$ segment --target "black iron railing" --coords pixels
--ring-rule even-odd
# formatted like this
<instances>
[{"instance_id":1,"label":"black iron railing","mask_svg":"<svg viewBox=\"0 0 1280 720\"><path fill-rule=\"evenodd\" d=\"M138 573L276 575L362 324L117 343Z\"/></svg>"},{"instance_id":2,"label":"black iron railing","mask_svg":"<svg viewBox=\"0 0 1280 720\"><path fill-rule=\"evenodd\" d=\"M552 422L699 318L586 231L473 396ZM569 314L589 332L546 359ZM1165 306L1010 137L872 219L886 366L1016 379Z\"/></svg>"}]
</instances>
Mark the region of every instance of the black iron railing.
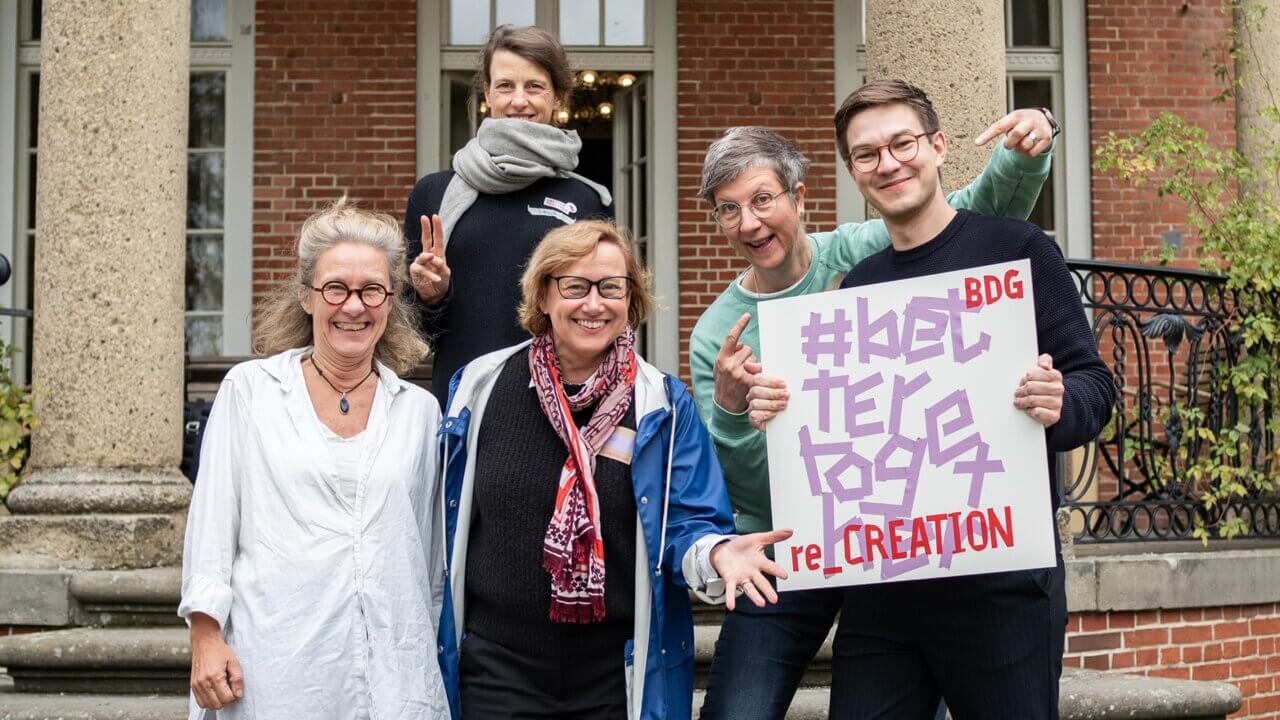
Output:
<instances>
[{"instance_id":1,"label":"black iron railing","mask_svg":"<svg viewBox=\"0 0 1280 720\"><path fill-rule=\"evenodd\" d=\"M1242 519L1250 536L1280 537L1280 496L1253 489L1227 503L1206 509L1186 468L1209 451L1208 440L1198 431L1202 426L1216 435L1220 429L1246 425L1250 451L1242 460L1269 474L1280 470L1265 463L1277 440L1266 422L1276 414L1270 402L1258 408L1238 402L1235 391L1223 388L1224 373L1244 356L1241 339L1227 324L1237 300L1221 276L1195 271L1070 259L1068 264L1081 289L1081 298L1091 318L1102 357L1114 374L1118 390L1111 420L1098 439L1080 452L1064 455L1059 492L1076 543L1089 543L1189 539L1198 519L1211 528L1226 518Z\"/></svg>"}]
</instances>

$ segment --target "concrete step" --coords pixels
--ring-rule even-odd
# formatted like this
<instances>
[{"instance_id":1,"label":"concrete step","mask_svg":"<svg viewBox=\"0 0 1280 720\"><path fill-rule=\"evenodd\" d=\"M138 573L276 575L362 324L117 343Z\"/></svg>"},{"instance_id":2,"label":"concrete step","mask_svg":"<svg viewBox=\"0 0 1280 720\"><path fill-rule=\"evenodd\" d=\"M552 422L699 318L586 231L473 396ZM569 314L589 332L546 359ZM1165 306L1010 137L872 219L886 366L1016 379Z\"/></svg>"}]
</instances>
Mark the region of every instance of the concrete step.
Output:
<instances>
[{"instance_id":1,"label":"concrete step","mask_svg":"<svg viewBox=\"0 0 1280 720\"><path fill-rule=\"evenodd\" d=\"M37 694L17 694L0 690L0 720L186 720L188 707L187 696L91 695Z\"/></svg>"},{"instance_id":2,"label":"concrete step","mask_svg":"<svg viewBox=\"0 0 1280 720\"><path fill-rule=\"evenodd\" d=\"M82 628L28 634L0 638L0 664L13 679L15 693L25 693L185 694L189 686L190 655L188 633L184 626L171 628Z\"/></svg>"},{"instance_id":3,"label":"concrete step","mask_svg":"<svg viewBox=\"0 0 1280 720\"><path fill-rule=\"evenodd\" d=\"M786 715L784 720L827 720L828 716L829 696L829 690L824 687L801 687L797 692ZM698 717L705 697L705 691L701 689L695 689L693 698L694 718Z\"/></svg>"},{"instance_id":4,"label":"concrete step","mask_svg":"<svg viewBox=\"0 0 1280 720\"><path fill-rule=\"evenodd\" d=\"M92 571L21 569L0 569L0 625L17 625L45 627L92 626L150 626L183 624L176 612L180 597L181 571L175 567L120 571Z\"/></svg>"}]
</instances>

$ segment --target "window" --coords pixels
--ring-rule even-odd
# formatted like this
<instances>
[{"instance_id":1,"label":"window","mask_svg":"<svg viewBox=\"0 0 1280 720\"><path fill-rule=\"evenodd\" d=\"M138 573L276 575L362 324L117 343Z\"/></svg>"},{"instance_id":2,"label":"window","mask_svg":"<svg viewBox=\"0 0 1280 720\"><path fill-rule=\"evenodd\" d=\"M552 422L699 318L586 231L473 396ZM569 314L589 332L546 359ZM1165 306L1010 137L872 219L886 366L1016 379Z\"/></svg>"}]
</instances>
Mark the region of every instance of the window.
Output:
<instances>
[{"instance_id":1,"label":"window","mask_svg":"<svg viewBox=\"0 0 1280 720\"><path fill-rule=\"evenodd\" d=\"M188 154L186 297L186 349L192 356L248 355L251 261L252 27L254 0L191 0ZM15 91L17 151L13 170L0 169L14 180L14 226L12 247L0 248L12 258L14 271L9 303L18 308L33 307L36 181L42 0L23 0L17 9L19 30ZM30 376L31 321L15 320L7 329L7 340L23 351L17 374L24 379Z\"/></svg>"},{"instance_id":2,"label":"window","mask_svg":"<svg viewBox=\"0 0 1280 720\"><path fill-rule=\"evenodd\" d=\"M487 0L448 0L448 35L444 40L444 45L459 46L482 45L492 29L503 24L540 26L552 30L564 45L574 47L641 47L649 44L648 3L643 0Z\"/></svg>"},{"instance_id":3,"label":"window","mask_svg":"<svg viewBox=\"0 0 1280 720\"><path fill-rule=\"evenodd\" d=\"M1007 93L1008 108L1048 107L1056 118L1061 118L1063 106L1062 95L1063 62L1058 17L1057 0L1005 0ZM1055 149L1054 165L1031 214L1029 220L1042 228L1046 233L1062 242L1059 236L1062 226L1063 173L1061 166L1066 157L1061 142Z\"/></svg>"}]
</instances>

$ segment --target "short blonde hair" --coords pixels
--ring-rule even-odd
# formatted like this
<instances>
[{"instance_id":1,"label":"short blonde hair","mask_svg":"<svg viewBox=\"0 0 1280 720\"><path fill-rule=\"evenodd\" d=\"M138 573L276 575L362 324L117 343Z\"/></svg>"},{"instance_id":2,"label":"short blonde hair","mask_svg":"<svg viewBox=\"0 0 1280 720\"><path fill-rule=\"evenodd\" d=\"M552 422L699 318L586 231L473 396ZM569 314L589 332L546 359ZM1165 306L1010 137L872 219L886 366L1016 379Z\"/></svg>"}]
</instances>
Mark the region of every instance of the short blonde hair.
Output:
<instances>
[{"instance_id":1,"label":"short blonde hair","mask_svg":"<svg viewBox=\"0 0 1280 720\"><path fill-rule=\"evenodd\" d=\"M614 242L624 255L627 275L631 278L628 300L628 324L634 328L639 326L653 310L655 303L650 287L650 274L640 261L628 233L610 222L601 220L586 220L554 229L546 235L531 255L521 281L523 299L518 311L521 325L534 336L545 334L552 328L548 316L540 309L551 290L550 278L570 263L591 255L601 242Z\"/></svg>"},{"instance_id":2,"label":"short blonde hair","mask_svg":"<svg viewBox=\"0 0 1280 720\"><path fill-rule=\"evenodd\" d=\"M401 297L408 280L405 241L398 222L390 215L365 211L358 208L344 197L309 217L299 231L296 275L281 283L272 293L258 319L254 352L259 355L272 355L290 349L314 344L312 319L300 302L301 292L310 291L317 259L325 251L345 241L370 246L381 251L387 262L390 281L387 324L374 349L374 357L402 376L410 371L427 354L428 348L418 329L416 310Z\"/></svg>"}]
</instances>

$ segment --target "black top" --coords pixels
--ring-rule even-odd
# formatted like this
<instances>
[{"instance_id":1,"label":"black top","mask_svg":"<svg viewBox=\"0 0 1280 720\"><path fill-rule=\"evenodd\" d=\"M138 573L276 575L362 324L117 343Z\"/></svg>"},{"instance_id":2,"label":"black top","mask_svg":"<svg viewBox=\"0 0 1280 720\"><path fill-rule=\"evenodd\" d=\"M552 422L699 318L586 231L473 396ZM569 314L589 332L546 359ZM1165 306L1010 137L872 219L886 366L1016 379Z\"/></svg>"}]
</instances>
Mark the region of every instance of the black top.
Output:
<instances>
[{"instance_id":1,"label":"black top","mask_svg":"<svg viewBox=\"0 0 1280 720\"><path fill-rule=\"evenodd\" d=\"M844 288L928 275L1023 259L1030 261L1039 353L1051 355L1054 368L1063 373L1064 395L1060 420L1046 430L1052 503L1055 511L1059 504L1056 467L1051 454L1076 448L1094 439L1109 418L1116 390L1113 376L1101 360L1075 284L1058 245L1039 228L1027 221L980 215L961 210L938 236L915 248L901 252L890 247L862 261L849 272L840 285Z\"/></svg>"},{"instance_id":2,"label":"black top","mask_svg":"<svg viewBox=\"0 0 1280 720\"><path fill-rule=\"evenodd\" d=\"M633 635L636 509L629 465L599 455L595 475L605 550L605 621L583 624L550 622L550 576L543 567L543 542L553 511L561 471L569 452L543 413L536 390L531 386L527 350L514 354L503 367L487 401L479 433L475 472L474 506L466 564L466 629L514 650L555 657L585 650L618 650ZM634 399L621 424L633 430L637 427ZM579 428L590 419L594 406L573 414Z\"/></svg>"},{"instance_id":3,"label":"black top","mask_svg":"<svg viewBox=\"0 0 1280 720\"><path fill-rule=\"evenodd\" d=\"M434 349L432 389L442 407L446 407L448 384L455 371L480 355L521 342L529 337L517 320L516 310L521 300L520 279L530 254L547 232L570 222L595 217L612 218L612 207L604 207L596 191L576 179L552 178L539 180L524 189L502 195L480 194L474 204L458 219L446 249L446 257L451 273L451 288L443 303L428 308L410 288L409 294L422 310L424 330ZM451 170L424 175L416 184L408 199L405 223L408 263L412 263L422 251L420 216L437 214L446 189L454 174Z\"/></svg>"}]
</instances>

